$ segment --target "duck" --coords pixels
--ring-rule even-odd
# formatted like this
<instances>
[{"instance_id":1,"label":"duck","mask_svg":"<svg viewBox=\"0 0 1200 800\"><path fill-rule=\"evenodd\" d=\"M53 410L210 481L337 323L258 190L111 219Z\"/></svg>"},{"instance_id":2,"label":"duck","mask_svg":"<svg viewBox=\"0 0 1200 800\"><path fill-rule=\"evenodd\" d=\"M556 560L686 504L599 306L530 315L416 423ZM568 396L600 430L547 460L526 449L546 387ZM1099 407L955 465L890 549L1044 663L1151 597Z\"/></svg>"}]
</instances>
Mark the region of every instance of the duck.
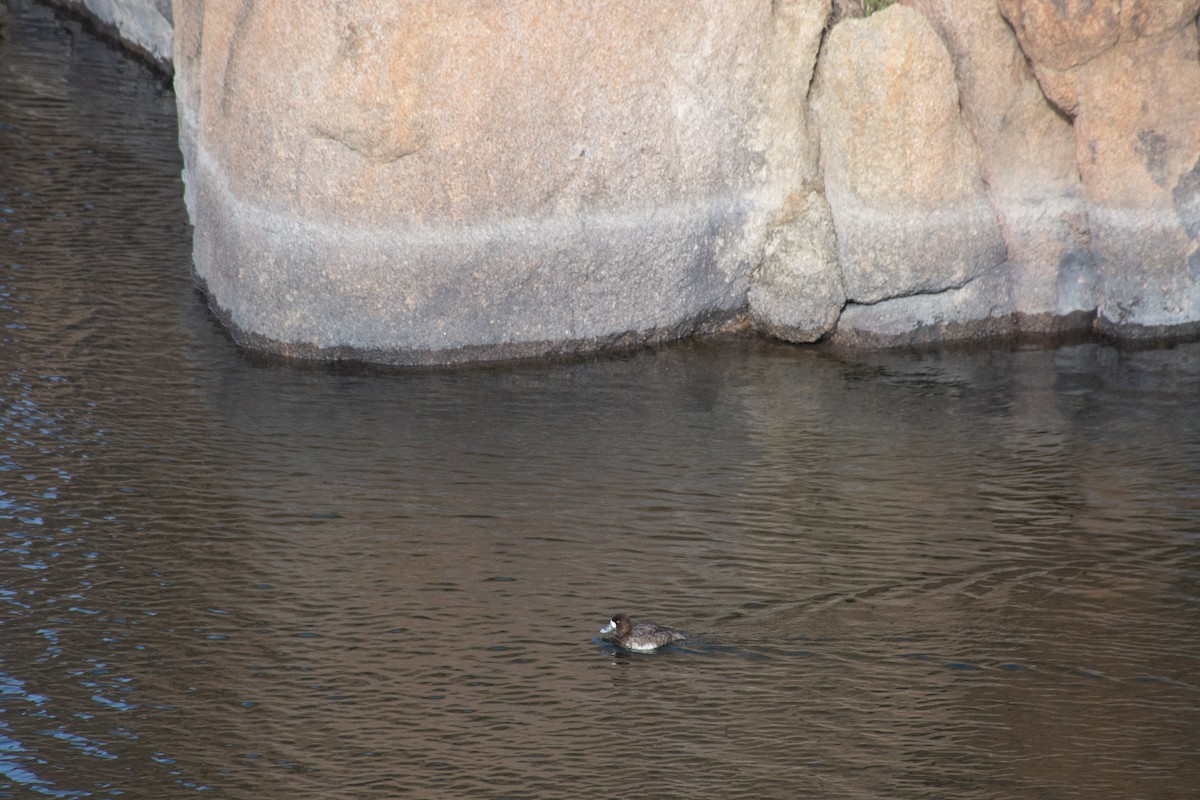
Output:
<instances>
[{"instance_id":1,"label":"duck","mask_svg":"<svg viewBox=\"0 0 1200 800\"><path fill-rule=\"evenodd\" d=\"M642 652L649 652L675 641L686 639L686 634L677 629L652 622L634 622L627 613L621 612L613 615L606 626L600 629L600 633L620 647L630 650Z\"/></svg>"}]
</instances>

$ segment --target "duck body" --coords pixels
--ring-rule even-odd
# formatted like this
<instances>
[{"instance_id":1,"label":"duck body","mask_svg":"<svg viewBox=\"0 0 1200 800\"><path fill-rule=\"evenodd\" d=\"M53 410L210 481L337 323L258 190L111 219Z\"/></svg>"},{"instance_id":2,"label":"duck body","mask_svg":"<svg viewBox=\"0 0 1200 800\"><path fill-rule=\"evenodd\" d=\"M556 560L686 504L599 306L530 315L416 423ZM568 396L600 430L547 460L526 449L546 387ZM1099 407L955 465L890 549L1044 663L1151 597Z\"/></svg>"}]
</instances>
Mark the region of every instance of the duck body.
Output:
<instances>
[{"instance_id":1,"label":"duck body","mask_svg":"<svg viewBox=\"0 0 1200 800\"><path fill-rule=\"evenodd\" d=\"M672 642L685 639L686 635L678 629L651 622L634 622L626 613L619 613L614 615L606 626L600 629L600 633L617 645L625 649L642 652L653 651Z\"/></svg>"}]
</instances>

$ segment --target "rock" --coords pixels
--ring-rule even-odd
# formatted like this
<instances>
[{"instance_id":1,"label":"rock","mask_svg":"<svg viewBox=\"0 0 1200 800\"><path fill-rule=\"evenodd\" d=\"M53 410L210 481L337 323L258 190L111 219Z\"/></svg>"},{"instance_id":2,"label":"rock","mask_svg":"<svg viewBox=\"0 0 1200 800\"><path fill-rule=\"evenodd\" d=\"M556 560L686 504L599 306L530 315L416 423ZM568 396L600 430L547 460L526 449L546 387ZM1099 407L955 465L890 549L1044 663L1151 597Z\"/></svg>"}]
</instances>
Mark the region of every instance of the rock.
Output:
<instances>
[{"instance_id":1,"label":"rock","mask_svg":"<svg viewBox=\"0 0 1200 800\"><path fill-rule=\"evenodd\" d=\"M60 0L87 11L162 64L175 62L186 199L195 227L195 267L215 309L243 343L301 357L435 363L578 351L673 339L747 315L759 330L786 339L879 345L1024 331L1053 332L1089 323L1118 338L1200 334L1200 0L908 0L866 18L863 0L747 0L696 7L680 0L640 6L580 4L548 10L530 0L501 5L370 0L328 5L149 0Z\"/></svg>"},{"instance_id":2,"label":"rock","mask_svg":"<svg viewBox=\"0 0 1200 800\"><path fill-rule=\"evenodd\" d=\"M1000 11L1010 23L1021 41L1024 52L1040 66L1056 70L1065 70L1089 61L1115 44L1120 34L1120 8L1123 0L997 0Z\"/></svg>"},{"instance_id":3,"label":"rock","mask_svg":"<svg viewBox=\"0 0 1200 800\"><path fill-rule=\"evenodd\" d=\"M776 5L768 71L764 82L765 102L759 145L767 157L758 207L768 210L757 221L765 226L760 261L751 272L748 299L751 322L760 331L792 342L813 342L830 332L846 298L836 256L836 241L829 209L819 187L817 146L808 117L807 95L812 79L821 37L831 13L830 3L793 2Z\"/></svg>"},{"instance_id":4,"label":"rock","mask_svg":"<svg viewBox=\"0 0 1200 800\"><path fill-rule=\"evenodd\" d=\"M1061 332L1066 325L1089 325L1097 304L1096 282L1083 189L1075 159L1073 126L1048 103L1013 33L997 9L995 0L913 0L912 5L930 20L952 55L960 95L963 118L978 145L981 173L998 216L1009 262L1005 271L1012 283L1005 289L1021 331L1031 333Z\"/></svg>"},{"instance_id":5,"label":"rock","mask_svg":"<svg viewBox=\"0 0 1200 800\"><path fill-rule=\"evenodd\" d=\"M858 18L866 16L865 0L833 0L828 25L832 27L847 18Z\"/></svg>"},{"instance_id":6,"label":"rock","mask_svg":"<svg viewBox=\"0 0 1200 800\"><path fill-rule=\"evenodd\" d=\"M1117 47L1079 73L1081 111L1075 123L1080 167L1090 203L1094 246L1100 269L1100 329L1127 339L1200 332L1200 243L1196 235L1200 222L1197 177L1200 173L1200 70L1195 22L1186 27ZM1142 91L1122 91L1127 80L1141 84ZM1154 92L1143 91L1148 86L1157 86Z\"/></svg>"},{"instance_id":7,"label":"rock","mask_svg":"<svg viewBox=\"0 0 1200 800\"><path fill-rule=\"evenodd\" d=\"M1078 113L1078 68L1086 65L1118 44L1156 35L1181 26L1195 19L1200 9L1199 0L1027 0L998 0L1001 11L1013 27L1048 98L1072 118Z\"/></svg>"},{"instance_id":8,"label":"rock","mask_svg":"<svg viewBox=\"0 0 1200 800\"><path fill-rule=\"evenodd\" d=\"M166 72L171 72L173 60L173 29L171 0L50 0L56 4L78 10L97 21L102 28L114 34L125 46L149 59Z\"/></svg>"},{"instance_id":9,"label":"rock","mask_svg":"<svg viewBox=\"0 0 1200 800\"><path fill-rule=\"evenodd\" d=\"M947 341L1011 335L1019 328L1019 318L1012 310L1011 297L1007 294L1013 280L1007 268L999 268L960 287L933 294L919 294L891 299L868 305L851 303L843 311L832 339L835 345L847 347L888 347L931 344Z\"/></svg>"},{"instance_id":10,"label":"rock","mask_svg":"<svg viewBox=\"0 0 1200 800\"><path fill-rule=\"evenodd\" d=\"M1042 0L1004 0L1001 4L1036 72L1049 96L1074 117L1075 155L1085 194L1097 275L1098 328L1121 338L1139 338L1200 333L1200 246L1196 234L1200 224L1196 174L1200 168L1200 59L1198 55L1196 17L1200 10L1200 0L1092 4Z\"/></svg>"},{"instance_id":11,"label":"rock","mask_svg":"<svg viewBox=\"0 0 1200 800\"><path fill-rule=\"evenodd\" d=\"M997 0L999 10L1012 26L1025 53L1038 69L1065 71L1084 65L1118 44L1155 36L1164 32L1182 27L1195 20L1200 11L1200 0Z\"/></svg>"},{"instance_id":12,"label":"rock","mask_svg":"<svg viewBox=\"0 0 1200 800\"><path fill-rule=\"evenodd\" d=\"M644 5L546 5L530 1L499 5L371 0L334 6L248 2L237 5L179 3L177 37L181 134L195 234L195 267L215 307L241 340L294 356L367 358L398 363L435 363L571 351L676 337L717 324L742 310L766 228L773 171L804 142L773 149L764 140L780 15L827 11L829 0L774 4L718 3L697 11L685 0ZM813 60L820 27L809 52L790 55Z\"/></svg>"},{"instance_id":13,"label":"rock","mask_svg":"<svg viewBox=\"0 0 1200 800\"><path fill-rule=\"evenodd\" d=\"M834 327L845 303L846 297L837 260L833 220L824 197L817 191L811 190L801 198L793 198L785 206L784 218L773 226L765 247L762 261L752 277L749 299L752 322L758 330L784 340L802 343L814 342L826 336Z\"/></svg>"},{"instance_id":14,"label":"rock","mask_svg":"<svg viewBox=\"0 0 1200 800\"><path fill-rule=\"evenodd\" d=\"M817 75L814 104L818 116L825 189L836 229L838 254L847 298L857 304L872 304L886 299L958 288L994 269L1005 260L1005 249L995 214L986 193L973 140L961 117L952 60L937 34L918 10L894 5L866 19L845 19L830 31Z\"/></svg>"}]
</instances>

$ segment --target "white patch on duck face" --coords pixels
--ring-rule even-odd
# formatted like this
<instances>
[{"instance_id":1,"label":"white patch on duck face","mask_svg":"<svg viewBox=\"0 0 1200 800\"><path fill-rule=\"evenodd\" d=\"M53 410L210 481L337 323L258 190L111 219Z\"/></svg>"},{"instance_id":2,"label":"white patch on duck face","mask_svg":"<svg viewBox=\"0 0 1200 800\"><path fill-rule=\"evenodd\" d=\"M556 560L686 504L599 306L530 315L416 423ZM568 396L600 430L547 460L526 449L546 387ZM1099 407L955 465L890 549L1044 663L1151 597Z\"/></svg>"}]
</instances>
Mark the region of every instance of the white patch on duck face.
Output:
<instances>
[{"instance_id":1,"label":"white patch on duck face","mask_svg":"<svg viewBox=\"0 0 1200 800\"><path fill-rule=\"evenodd\" d=\"M611 620L604 627L599 630L600 633L610 633L616 629L616 624Z\"/></svg>"}]
</instances>

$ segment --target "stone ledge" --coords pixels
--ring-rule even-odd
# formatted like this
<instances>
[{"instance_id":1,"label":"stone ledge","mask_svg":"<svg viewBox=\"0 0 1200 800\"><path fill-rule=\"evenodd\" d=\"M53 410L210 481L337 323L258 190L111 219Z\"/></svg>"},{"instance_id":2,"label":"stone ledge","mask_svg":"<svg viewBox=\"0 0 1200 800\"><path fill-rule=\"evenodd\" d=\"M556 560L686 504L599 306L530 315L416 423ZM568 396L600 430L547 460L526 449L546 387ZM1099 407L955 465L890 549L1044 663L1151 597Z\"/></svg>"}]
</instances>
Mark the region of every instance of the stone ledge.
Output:
<instances>
[{"instance_id":1,"label":"stone ledge","mask_svg":"<svg viewBox=\"0 0 1200 800\"><path fill-rule=\"evenodd\" d=\"M44 0L50 4L86 19L94 27L99 37L116 43L168 75L173 74L173 33L171 1L166 0Z\"/></svg>"}]
</instances>

